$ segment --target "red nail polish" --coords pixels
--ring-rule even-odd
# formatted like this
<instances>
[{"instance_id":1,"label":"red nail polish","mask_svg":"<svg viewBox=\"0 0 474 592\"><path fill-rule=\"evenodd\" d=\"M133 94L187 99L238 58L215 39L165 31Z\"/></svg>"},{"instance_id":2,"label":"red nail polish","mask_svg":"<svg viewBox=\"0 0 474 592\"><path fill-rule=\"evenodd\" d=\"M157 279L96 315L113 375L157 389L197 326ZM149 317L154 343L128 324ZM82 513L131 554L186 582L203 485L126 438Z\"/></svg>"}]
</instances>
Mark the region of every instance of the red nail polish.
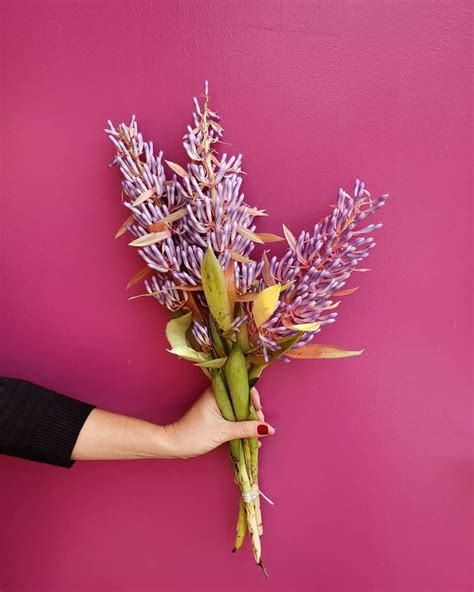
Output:
<instances>
[{"instance_id":1,"label":"red nail polish","mask_svg":"<svg viewBox=\"0 0 474 592\"><path fill-rule=\"evenodd\" d=\"M264 424L260 424L257 428L257 431L259 435L267 435L269 432L268 426Z\"/></svg>"}]
</instances>

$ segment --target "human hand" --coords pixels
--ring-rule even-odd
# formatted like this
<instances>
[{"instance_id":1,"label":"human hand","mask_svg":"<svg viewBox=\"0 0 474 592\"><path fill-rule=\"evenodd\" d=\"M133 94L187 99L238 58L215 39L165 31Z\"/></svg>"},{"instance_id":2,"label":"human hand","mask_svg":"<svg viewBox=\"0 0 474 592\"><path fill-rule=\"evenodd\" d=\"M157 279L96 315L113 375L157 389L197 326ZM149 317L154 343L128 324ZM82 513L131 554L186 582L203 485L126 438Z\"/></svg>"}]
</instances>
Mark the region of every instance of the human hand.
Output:
<instances>
[{"instance_id":1,"label":"human hand","mask_svg":"<svg viewBox=\"0 0 474 592\"><path fill-rule=\"evenodd\" d=\"M251 388L251 400L256 412L258 421L239 421L233 422L225 420L222 416L216 402L212 387L209 387L181 418L171 424L164 426L165 432L170 442L171 457L179 458L188 458L207 453L223 443L233 439L252 437L260 437L274 434L275 430L271 425L265 422L259 394L256 388Z\"/></svg>"}]
</instances>

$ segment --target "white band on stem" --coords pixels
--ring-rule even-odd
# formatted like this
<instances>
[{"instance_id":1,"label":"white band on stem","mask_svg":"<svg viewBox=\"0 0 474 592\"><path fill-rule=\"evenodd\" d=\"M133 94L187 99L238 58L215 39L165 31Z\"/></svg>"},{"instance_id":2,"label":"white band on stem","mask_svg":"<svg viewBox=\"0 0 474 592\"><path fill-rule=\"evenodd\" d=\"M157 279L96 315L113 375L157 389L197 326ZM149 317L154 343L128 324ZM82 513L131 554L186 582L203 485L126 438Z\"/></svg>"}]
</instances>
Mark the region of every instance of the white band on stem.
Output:
<instances>
[{"instance_id":1,"label":"white band on stem","mask_svg":"<svg viewBox=\"0 0 474 592\"><path fill-rule=\"evenodd\" d=\"M249 503L253 501L260 495L266 500L269 504L274 505L274 502L269 498L260 490L257 492L253 491L247 492L242 492L242 498L245 502Z\"/></svg>"}]
</instances>

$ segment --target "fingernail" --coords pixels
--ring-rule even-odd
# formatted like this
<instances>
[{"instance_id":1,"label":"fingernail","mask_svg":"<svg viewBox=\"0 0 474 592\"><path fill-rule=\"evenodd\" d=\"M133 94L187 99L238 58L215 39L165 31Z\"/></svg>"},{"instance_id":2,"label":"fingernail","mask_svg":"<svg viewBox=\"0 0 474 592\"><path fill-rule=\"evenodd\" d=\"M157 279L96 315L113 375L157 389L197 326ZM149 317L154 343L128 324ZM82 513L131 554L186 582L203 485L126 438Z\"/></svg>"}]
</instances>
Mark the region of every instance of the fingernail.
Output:
<instances>
[{"instance_id":1,"label":"fingernail","mask_svg":"<svg viewBox=\"0 0 474 592\"><path fill-rule=\"evenodd\" d=\"M265 424L259 424L257 428L257 433L260 435L267 435L269 432L268 426Z\"/></svg>"}]
</instances>

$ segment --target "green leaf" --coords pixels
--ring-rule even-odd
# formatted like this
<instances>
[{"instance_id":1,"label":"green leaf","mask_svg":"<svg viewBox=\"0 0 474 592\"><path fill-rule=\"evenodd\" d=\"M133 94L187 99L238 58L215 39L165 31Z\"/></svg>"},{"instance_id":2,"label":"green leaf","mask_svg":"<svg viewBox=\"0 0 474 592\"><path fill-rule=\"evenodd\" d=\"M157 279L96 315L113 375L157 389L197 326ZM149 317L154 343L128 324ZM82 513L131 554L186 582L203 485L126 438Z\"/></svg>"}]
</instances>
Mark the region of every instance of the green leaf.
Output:
<instances>
[{"instance_id":1,"label":"green leaf","mask_svg":"<svg viewBox=\"0 0 474 592\"><path fill-rule=\"evenodd\" d=\"M206 361L197 363L196 365L200 367L211 368L220 368L226 363L227 359L227 357L222 357L224 358L218 358L207 360Z\"/></svg>"},{"instance_id":2,"label":"green leaf","mask_svg":"<svg viewBox=\"0 0 474 592\"><path fill-rule=\"evenodd\" d=\"M190 347L186 345L180 345L167 350L169 352L179 357L189 361L200 363L207 361L210 355L202 352L199 352Z\"/></svg>"},{"instance_id":3,"label":"green leaf","mask_svg":"<svg viewBox=\"0 0 474 592\"><path fill-rule=\"evenodd\" d=\"M190 327L192 322L192 313L190 312L179 317L172 319L167 323L166 330L166 336L172 348L184 346L188 346L186 338L186 333Z\"/></svg>"},{"instance_id":4,"label":"green leaf","mask_svg":"<svg viewBox=\"0 0 474 592\"><path fill-rule=\"evenodd\" d=\"M211 314L219 328L224 332L230 331L232 322L232 318L227 289L227 284L224 272L219 262L212 249L208 248L204 256L201 266L201 273L203 289Z\"/></svg>"}]
</instances>

